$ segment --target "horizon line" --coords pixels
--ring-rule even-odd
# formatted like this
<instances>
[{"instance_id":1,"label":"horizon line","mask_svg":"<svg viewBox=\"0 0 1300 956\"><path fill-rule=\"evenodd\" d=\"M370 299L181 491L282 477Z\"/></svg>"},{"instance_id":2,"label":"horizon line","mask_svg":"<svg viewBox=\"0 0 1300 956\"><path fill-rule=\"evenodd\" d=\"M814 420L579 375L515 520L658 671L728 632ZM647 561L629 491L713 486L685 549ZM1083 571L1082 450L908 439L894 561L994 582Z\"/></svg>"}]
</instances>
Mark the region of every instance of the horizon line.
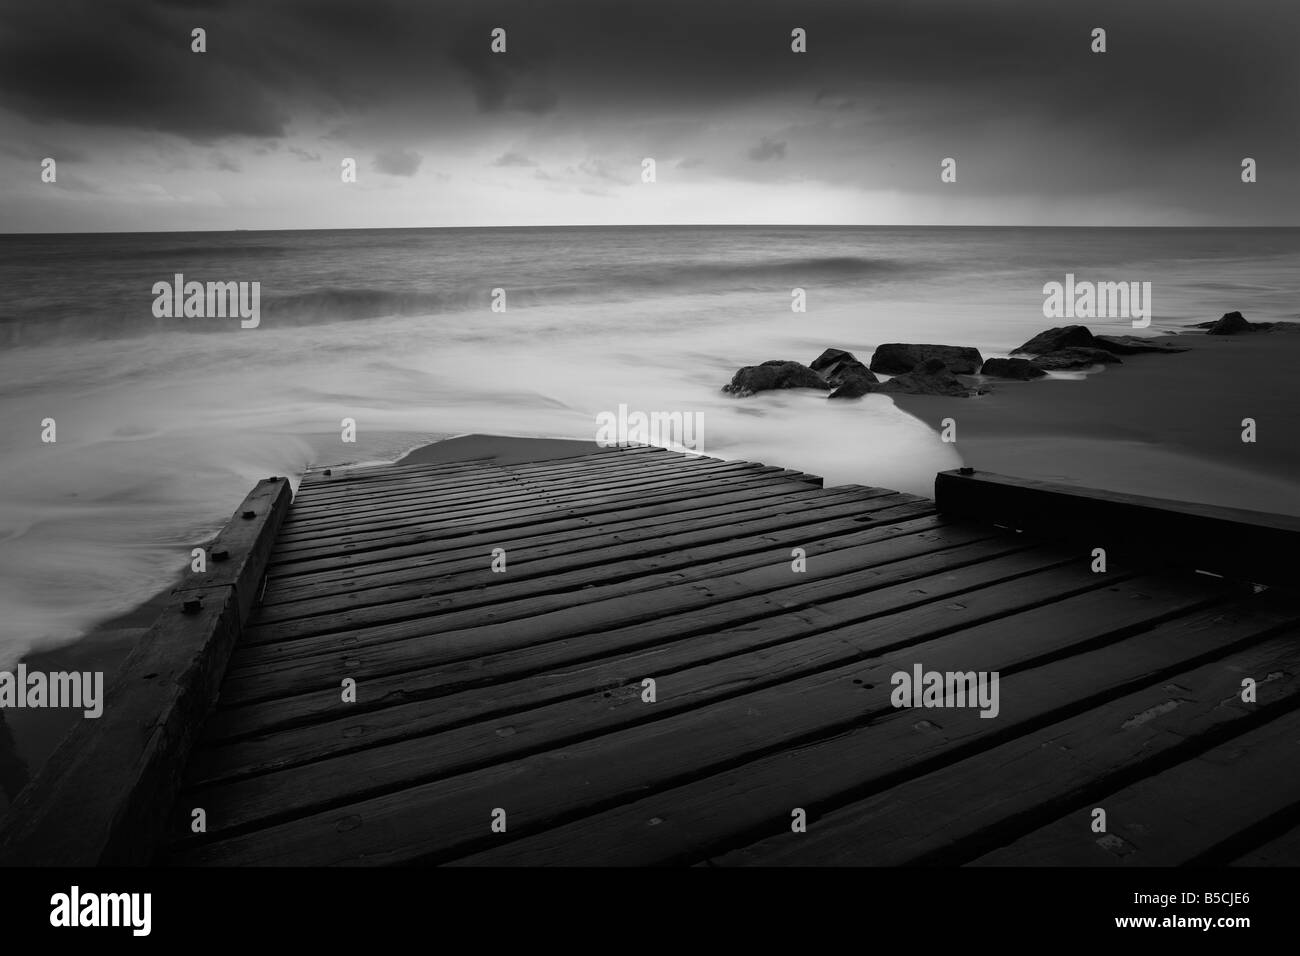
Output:
<instances>
[{"instance_id":1,"label":"horizon line","mask_svg":"<svg viewBox=\"0 0 1300 956\"><path fill-rule=\"evenodd\" d=\"M237 233L420 231L447 230L605 229L829 229L851 230L858 229L1067 229L1090 230L1121 229L1125 230L1156 229L1181 230L1300 229L1300 223L1289 225L1251 225L1247 224L1183 225L1124 224L1112 225L980 224L861 223L857 224L793 223L640 223L610 224L573 224L452 225L434 226L357 226L335 227L240 227L225 229L86 230L82 231L40 231L0 232L0 238L43 236L226 234Z\"/></svg>"}]
</instances>

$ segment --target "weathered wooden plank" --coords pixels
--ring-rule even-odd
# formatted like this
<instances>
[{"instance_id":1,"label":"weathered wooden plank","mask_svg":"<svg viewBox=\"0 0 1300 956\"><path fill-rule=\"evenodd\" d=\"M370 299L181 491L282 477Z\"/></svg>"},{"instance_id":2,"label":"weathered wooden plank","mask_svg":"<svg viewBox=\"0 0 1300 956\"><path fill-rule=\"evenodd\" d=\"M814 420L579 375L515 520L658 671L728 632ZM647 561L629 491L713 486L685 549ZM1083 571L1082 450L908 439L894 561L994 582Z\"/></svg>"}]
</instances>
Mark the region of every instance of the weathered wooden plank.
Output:
<instances>
[{"instance_id":1,"label":"weathered wooden plank","mask_svg":"<svg viewBox=\"0 0 1300 956\"><path fill-rule=\"evenodd\" d=\"M788 498L823 493L822 489L760 477L739 485L707 486L683 501L672 496L657 496L655 502L638 501L633 509L612 509L589 515L572 512L507 528L490 529L482 527L466 528L463 532L444 536L427 533L406 544L401 542L353 554L335 554L324 557L269 565L269 579L305 579L309 575L340 575L346 578L359 568L371 567L375 564L437 553L444 548L461 548L477 539L478 547L490 540L492 548L513 534L537 538L570 532L589 533L615 527L642 527L656 519L695 514L701 510L737 507L765 498Z\"/></svg>"},{"instance_id":2,"label":"weathered wooden plank","mask_svg":"<svg viewBox=\"0 0 1300 956\"><path fill-rule=\"evenodd\" d=\"M480 482L499 484L504 487L513 485L517 479L494 465L477 464L454 469L414 468L398 473L382 471L356 479L341 478L337 474L314 480L308 474L299 482L298 497L305 505L361 500L378 493L408 489L424 489L430 491L466 486Z\"/></svg>"},{"instance_id":3,"label":"weathered wooden plank","mask_svg":"<svg viewBox=\"0 0 1300 956\"><path fill-rule=\"evenodd\" d=\"M765 484L776 484L788 490L795 485L788 477L780 473L749 472L726 478L703 479L700 483L683 482L640 494L614 494L583 501L540 501L532 507L523 506L477 516L413 523L414 532L396 528L371 534L343 535L324 540L291 545L278 544L271 565L278 567L344 553L373 551L419 541L463 535L472 530L493 533L516 527L523 527L542 519L566 516L585 518L678 500L682 494L722 493L727 490L742 490Z\"/></svg>"},{"instance_id":4,"label":"weathered wooden plank","mask_svg":"<svg viewBox=\"0 0 1300 956\"><path fill-rule=\"evenodd\" d=\"M597 528L594 533L570 532L506 539L495 545L507 551L511 573L549 558L581 555L620 545L643 545L650 554L665 540L698 531L704 540L731 527L762 529L786 527L799 520L823 520L850 508L867 514L881 498L896 499L891 493L881 490L851 490L840 492L825 491L756 499L747 507L709 509L703 512L684 512L679 520L615 521ZM262 620L274 620L264 612L287 605L342 593L363 594L412 582L437 582L449 575L481 569L490 553L479 541L468 547L442 549L426 558L410 558L327 579L277 579L268 584L259 603Z\"/></svg>"},{"instance_id":5,"label":"weathered wooden plank","mask_svg":"<svg viewBox=\"0 0 1300 956\"><path fill-rule=\"evenodd\" d=\"M1293 706L1300 691L1300 646L1293 631L1181 674L939 770L888 789L865 800L822 814L805 834L784 833L710 860L713 865L824 865L889 866L960 863L987 852L1075 807L1106 806L1106 795L1136 779L1147 776L1260 723L1280 707ZM1242 674L1279 674L1259 704L1242 703L1239 694Z\"/></svg>"},{"instance_id":6,"label":"weathered wooden plank","mask_svg":"<svg viewBox=\"0 0 1300 956\"><path fill-rule=\"evenodd\" d=\"M600 599L677 584L705 580L713 576L770 565L790 567L790 551L761 541L748 552L716 545L706 552L712 559L676 572L665 570L633 581L634 569L671 568L682 555L664 554L618 563L623 576L603 575L600 568L588 568L531 581L505 580L503 575L477 591L456 595L442 594L384 606L370 607L249 628L246 643L255 644L301 639L347 629L350 635L349 645L368 645L462 627L476 620L485 623L532 616ZM927 503L905 503L851 519L848 529L799 542L804 549L839 550L859 543L858 539L885 524L930 513ZM469 606L490 608L469 615Z\"/></svg>"},{"instance_id":7,"label":"weathered wooden plank","mask_svg":"<svg viewBox=\"0 0 1300 956\"><path fill-rule=\"evenodd\" d=\"M344 633L286 635L286 629L299 623L311 627L315 618L249 630L244 644L264 670L268 659L284 654L299 658L311 647L330 654L344 648L349 659L368 649L384 653L378 646L415 637L456 634L466 628L531 629L524 620L568 610L567 624L577 626L591 617L580 608L597 605L592 612L607 615L606 624L620 623L620 602L627 613L646 614L646 599L689 601L678 609L708 605L708 589L717 576L748 571L776 571L778 579L793 580L788 549L761 547L743 554L716 547L719 558L639 577L627 575L604 577L598 568L572 572L579 577L557 575L534 582L503 583L476 593L443 598L443 605L426 607L401 619L361 626L349 625ZM994 536L985 529L921 532L898 523L926 515L925 505L907 504L864 516L876 520L852 522L854 530L802 541L809 553L826 552L815 573L799 575L805 581L846 572L845 568L856 557L838 552L882 541L879 556L862 555L867 567ZM562 577L571 585L580 580L582 586L546 587L546 583ZM668 567L677 557L666 554L650 560ZM461 639L448 635L437 642L445 649ZM672 594L649 596L660 588L673 588ZM1026 542L1012 541L1012 550L1028 546ZM907 539L884 545L891 538Z\"/></svg>"},{"instance_id":8,"label":"weathered wooden plank","mask_svg":"<svg viewBox=\"0 0 1300 956\"><path fill-rule=\"evenodd\" d=\"M317 723L267 733L230 745L205 747L192 758L189 782L194 785L285 767L373 746L377 743L417 736L588 694L598 694L606 704L646 675L664 675L781 645L779 653L802 654L802 639L844 641L842 648L856 647L869 620L869 637L878 644L903 643L920 635L935 636L1003 618L1081 593L1090 603L1070 606L1078 613L1088 613L1092 601L1098 606L1126 600L1108 590L1128 577L1117 572L1102 583L1083 568L1055 566L963 593L959 601L935 600L917 607L914 594L905 612L889 613L888 603L878 603L874 614L863 619L861 603L844 599L817 605L815 614L797 610L726 629L710 629L707 641L685 638L577 664L552 656L549 667L520 674L515 658L502 662L514 667L485 685L433 698L384 702L383 697L361 712L333 696L329 711L334 716ZM246 720L256 707L226 713ZM905 605L910 597L896 588L894 602ZM551 654L562 654L568 645L558 644Z\"/></svg>"},{"instance_id":9,"label":"weathered wooden plank","mask_svg":"<svg viewBox=\"0 0 1300 956\"><path fill-rule=\"evenodd\" d=\"M663 616L628 627L604 630L597 641L553 640L431 665L417 664L396 673L367 679L363 696L354 707L359 712L399 702L494 685L502 681L606 658L615 654L731 628L747 627L765 633L790 633L770 629L815 627L822 621L864 620L887 613L927 605L949 596L962 595L962 605L970 593L991 584L1014 580L1067 562L1053 549L1014 550L994 558L986 551L959 548L901 562L889 568L837 576ZM209 739L226 739L337 717L340 703L337 688L295 693L282 699L219 709L207 726Z\"/></svg>"},{"instance_id":10,"label":"weathered wooden plank","mask_svg":"<svg viewBox=\"0 0 1300 956\"><path fill-rule=\"evenodd\" d=\"M493 807L507 808L511 833L522 836L619 802L733 767L742 760L840 743L867 724L872 734L870 749L857 749L852 759L821 766L820 775L837 774L888 758L891 766L917 760L927 749L912 726L916 719L889 706L889 673L920 660L940 670L980 669L989 660L967 642L949 641L948 652L922 656L919 648L804 678L568 746L402 790L196 848L189 859L213 863L256 862L268 853L308 864L434 862L494 843L488 824ZM1195 634L1179 633L1177 641L1161 640L1156 630L1106 646L1082 668L1075 659L1049 664L1004 679L1002 721L981 720L968 710L944 711L947 727L930 735L950 745L959 728L972 738L988 741L1012 726L1119 688L1224 649L1226 641L1203 630ZM785 776L787 807L805 805L796 795L809 783L800 776ZM1011 642L1027 659L1035 655L1021 640ZM698 818L677 817L687 827L696 828Z\"/></svg>"},{"instance_id":11,"label":"weathered wooden plank","mask_svg":"<svg viewBox=\"0 0 1300 956\"><path fill-rule=\"evenodd\" d=\"M656 482L662 485L685 479L700 479L710 474L731 475L740 473L775 474L783 470L772 466L759 466L744 462L701 462L686 469L671 465L655 465L645 468L629 469L626 474L604 478L591 477L583 482L538 483L517 481L506 485L490 485L482 488L464 487L456 491L425 492L419 489L367 497L340 503L326 503L303 507L299 534L319 524L323 527L334 527L342 520L377 522L403 508L418 509L425 512L440 508L449 512L480 514L492 509L505 510L531 504L551 496L580 498L593 497L598 490L615 492L622 488L646 485Z\"/></svg>"},{"instance_id":12,"label":"weathered wooden plank","mask_svg":"<svg viewBox=\"0 0 1300 956\"><path fill-rule=\"evenodd\" d=\"M609 460L647 455L678 454L659 447L644 445L626 445L575 456L545 459L533 462L502 463L488 457L436 462L397 463L384 465L358 465L311 469L304 477L304 481L328 485L345 485L370 480L421 474L442 473L452 474L466 470L489 468L503 469L507 467L526 469L540 468L565 463L575 465L602 463Z\"/></svg>"},{"instance_id":13,"label":"weathered wooden plank","mask_svg":"<svg viewBox=\"0 0 1300 956\"><path fill-rule=\"evenodd\" d=\"M423 513L439 508L467 513L481 512L487 508L528 503L550 494L570 494L589 493L597 487L616 489L627 485L644 483L653 478L687 477L686 470L667 465L651 465L627 470L626 474L604 478L592 477L584 482L547 483L508 478L499 481L465 483L447 488L427 489L409 486L400 490L377 492L335 501L313 502L297 502L292 522L284 530L297 532L337 526L340 522L375 523L403 509ZM759 471L761 467L740 462L710 463L693 466L689 472L702 474L720 470L726 473L744 470ZM760 473L774 473L778 468L763 468Z\"/></svg>"},{"instance_id":14,"label":"weathered wooden plank","mask_svg":"<svg viewBox=\"0 0 1300 956\"><path fill-rule=\"evenodd\" d=\"M1107 550L1112 557L1133 554L1161 557L1184 566L1262 583L1292 586L1300 575L1300 517L1143 497L962 469L940 473L936 479L936 502L942 513L1003 524L1026 531L1069 536Z\"/></svg>"},{"instance_id":15,"label":"weathered wooden plank","mask_svg":"<svg viewBox=\"0 0 1300 956\"><path fill-rule=\"evenodd\" d=\"M312 618L311 631L320 634L328 623L326 616L342 612L363 613L367 608L376 613L371 622L403 616L406 603L446 594L451 602L443 607L496 602L521 593L538 593L602 583L677 566L685 566L717 558L791 547L835 533L862 530L861 516L908 504L910 496L901 495L846 502L834 507L801 513L776 515L674 534L664 534L630 543L620 541L605 547L574 550L557 556L530 560L529 553L509 552L506 572L493 572L491 551L481 548L471 567L431 574L426 570L421 580L367 589L356 588L341 592L337 585L310 599L260 607L256 623L260 629ZM277 638L290 638L293 628L277 630ZM531 582L529 590L513 591L515 586ZM360 621L353 617L345 627Z\"/></svg>"},{"instance_id":16,"label":"weathered wooden plank","mask_svg":"<svg viewBox=\"0 0 1300 956\"><path fill-rule=\"evenodd\" d=\"M363 507L337 509L312 515L311 520L283 530L280 541L286 544L331 537L347 531L362 532L414 523L435 515L444 520L498 513L523 507L537 507L561 501L596 500L601 494L633 493L638 489L651 489L671 486L679 482L683 476L676 474L663 474L638 470L635 475L608 481L596 481L567 485L563 490L527 485L505 493L493 488L485 494L468 490L451 496L426 496L377 497ZM696 465L689 477L698 479L706 475L776 474L780 469L736 463Z\"/></svg>"},{"instance_id":17,"label":"weathered wooden plank","mask_svg":"<svg viewBox=\"0 0 1300 956\"><path fill-rule=\"evenodd\" d=\"M313 513L345 505L364 508L370 501L411 497L437 498L458 494L480 497L493 491L506 492L532 487L548 487L553 490L599 482L607 482L655 472L685 474L699 467L715 467L722 464L747 465L752 463L699 457L675 459L643 456L636 460L624 460L611 464L594 464L562 474L539 475L528 472L509 471L498 467L448 478L423 478L413 475L378 483L368 483L355 490L330 494L318 493L303 505Z\"/></svg>"},{"instance_id":18,"label":"weathered wooden plank","mask_svg":"<svg viewBox=\"0 0 1300 956\"><path fill-rule=\"evenodd\" d=\"M429 504L463 502L467 504L492 498L524 495L529 488L518 480L504 474L463 479L443 485L428 487L407 483L391 488L370 489L353 495L310 498L300 494L295 500L294 512L284 528L286 532L295 526L310 527L316 523L375 509L387 504L391 507L406 502L425 502Z\"/></svg>"},{"instance_id":19,"label":"weathered wooden plank","mask_svg":"<svg viewBox=\"0 0 1300 956\"><path fill-rule=\"evenodd\" d=\"M781 509L822 496L849 493L856 485L827 490L770 482L738 491L725 489L720 494L700 493L682 501L645 505L639 502L636 507L589 517L566 517L541 521L493 534L494 546L535 546L541 543L562 543L591 535L615 533L624 529L640 529L729 514L737 515L767 507ZM463 536L429 540L415 545L389 548L385 551L321 560L314 565L304 562L284 565L279 574L272 567L268 593L279 584L288 588L303 581L352 580L362 575L383 573L413 558L434 565L439 555L446 554L449 560L463 556L454 550L472 547L481 553L487 531L472 530Z\"/></svg>"},{"instance_id":20,"label":"weathered wooden plank","mask_svg":"<svg viewBox=\"0 0 1300 956\"><path fill-rule=\"evenodd\" d=\"M543 478L549 475L555 477L562 473L579 474L586 471L597 472L616 467L628 468L660 461L673 461L690 459L696 456L676 455L656 448L654 454L595 456L593 460L568 464L561 473L558 464L514 465L474 462L455 467L445 464L360 469L349 475L341 475L336 471L333 475L308 482L305 477L299 488L309 492L313 501L363 497L385 488L399 488L408 486L449 487L479 478L509 482L531 477Z\"/></svg>"},{"instance_id":21,"label":"weathered wooden plank","mask_svg":"<svg viewBox=\"0 0 1300 956\"><path fill-rule=\"evenodd\" d=\"M229 701L258 700L337 683L342 676L360 679L394 673L406 667L432 665L552 640L591 634L661 617L666 606L683 611L773 589L793 578L788 553L729 559L696 566L688 574L677 572L606 585L594 585L578 592L536 596L488 606L353 629L344 635L310 640L315 657L294 659L282 667L264 661L254 668L243 668L237 657L222 694ZM883 542L865 537L870 531L826 539L825 547L835 549L820 553L821 542L808 542L813 561L801 576L810 581L840 574L859 574L865 581L895 574L914 574L914 565L903 564L906 559L923 562L935 550L934 542L918 536L904 536ZM974 558L1025 548L1028 544L1011 538L979 547L978 532L951 531L949 540L976 540ZM951 556L941 551L939 561L951 560Z\"/></svg>"},{"instance_id":22,"label":"weathered wooden plank","mask_svg":"<svg viewBox=\"0 0 1300 956\"><path fill-rule=\"evenodd\" d=\"M1104 866L1167 866L1187 864L1201 854L1271 816L1300 803L1300 774L1293 769L1300 764L1300 712L1293 710L1163 772L1117 792L1097 798L1096 804L1106 810L1108 833L1098 834L1091 831L1092 807L1080 809L972 862L976 866L1039 865Z\"/></svg>"},{"instance_id":23,"label":"weathered wooden plank","mask_svg":"<svg viewBox=\"0 0 1300 956\"><path fill-rule=\"evenodd\" d=\"M802 741L701 779L681 781L668 772L646 788L658 791L606 810L591 800L592 816L555 825L552 790L561 776L585 781L579 800L586 801L597 780L626 776L621 761L636 761L636 755L626 750L607 768L578 763L574 748L565 751L563 764L546 762L545 755L380 798L278 827L263 849L232 839L224 852L211 847L212 859L236 859L274 845L277 853L354 861L360 835L317 853L298 840L344 819L363 822L370 838L365 850L371 862L426 854L440 858L492 846L466 816L454 817L457 807L476 810L483 795L514 806L510 826L522 838L486 851L469 861L481 865L643 864L696 861L789 829L791 808L804 807L814 819L821 806L839 806L1076 714L1263 639L1298 621L1294 609L1251 598L1178 618L1119 642L1001 677L999 718L983 719L970 709L949 709L921 714L891 708L889 673L918 661L938 670L984 669L988 659L969 641L953 646L954 657L941 660L919 646L896 658L865 661L853 687L846 682L824 693L860 693L857 724L820 740ZM393 849L383 837L387 826L404 827L405 849ZM737 715L748 734L765 714ZM417 806L430 814L423 829L409 815ZM441 821L441 833L427 832L433 819ZM448 792L457 794L450 807L441 800ZM518 796L527 785L527 805Z\"/></svg>"},{"instance_id":24,"label":"weathered wooden plank","mask_svg":"<svg viewBox=\"0 0 1300 956\"><path fill-rule=\"evenodd\" d=\"M615 545L610 563L618 566L607 575L589 561L581 561L587 567L569 571L558 568L560 559L546 559L555 573L539 576L534 582L508 573L494 574L490 571L491 549L483 545L476 571L468 572L477 578L473 593L445 593L434 585L417 591L417 600L442 601L437 607L450 610L461 601L504 604L517 587L541 588L540 594L569 590L572 583L583 588L592 583L616 584L617 573L636 566L626 562L650 562L666 568L675 559L670 549L658 553L644 547ZM860 515L830 520L841 534L864 533L885 524L933 513L933 504L923 500L882 500L883 507L871 508L866 502ZM706 542L701 546L715 548L718 557L734 557L738 562L749 555L780 546L762 543L766 535L753 536L758 539L728 549L725 542ZM260 621L249 632L247 643L287 639L296 625L291 621L279 622L269 621L263 626ZM361 606L356 609L357 616L372 613L381 615L400 610L398 617L417 617L421 609L411 610L395 602L371 607ZM361 622L359 617L347 623L346 628L358 627ZM828 537L829 532L808 539L814 543ZM635 569L622 575L625 579L636 574ZM324 624L324 616L316 616L317 623ZM303 625L310 627L309 618L302 618ZM555 586L547 588L546 582L553 579ZM584 576L560 578L563 574ZM477 575L484 570L492 577ZM439 575L431 571L430 580ZM745 550L750 543L756 546Z\"/></svg>"},{"instance_id":25,"label":"weathered wooden plank","mask_svg":"<svg viewBox=\"0 0 1300 956\"><path fill-rule=\"evenodd\" d=\"M931 630L914 628L882 640L880 627L838 631L669 673L645 672L617 690L554 703L425 736L365 748L349 754L198 791L191 798L208 811L210 835L283 815L294 815L541 752L561 749L573 743L687 711L700 710L738 695L772 687L794 696L819 692L826 681L869 656L894 651L933 636ZM1138 629L1209 603L1214 598L1188 590L1184 583L1150 578L1128 589L1127 600L1077 600L1028 615L1028 620L1003 621L983 634L959 633L929 644L926 655L941 656L953 641L975 642L990 668L1006 670L1027 658L1038 659L1103 638L1114 638L1117 628ZM654 677L660 689L653 707L642 702L641 678ZM1045 637L1027 644L1021 635L1043 625L1043 617L1052 628ZM679 749L680 770L692 760L692 747ZM1079 585L1075 580L1061 582L1062 592ZM1077 627L1061 626L1062 618Z\"/></svg>"},{"instance_id":26,"label":"weathered wooden plank","mask_svg":"<svg viewBox=\"0 0 1300 956\"><path fill-rule=\"evenodd\" d=\"M460 461L416 463L406 465L390 464L379 465L315 466L307 468L301 480L303 484L323 488L348 486L370 480L383 480L404 475L443 474L453 474L493 467L493 463L486 459L469 459Z\"/></svg>"},{"instance_id":27,"label":"weathered wooden plank","mask_svg":"<svg viewBox=\"0 0 1300 956\"><path fill-rule=\"evenodd\" d=\"M99 718L81 718L14 804L0 828L0 865L90 866L147 863L162 835L161 808L171 805L185 760L210 709L272 539L290 500L287 479L264 480L251 492L217 538L217 546L229 552L213 572L178 589L173 602L130 653L107 690Z\"/></svg>"},{"instance_id":28,"label":"weathered wooden plank","mask_svg":"<svg viewBox=\"0 0 1300 956\"><path fill-rule=\"evenodd\" d=\"M414 471L389 477L375 477L342 485L300 485L296 503L301 507L303 516L312 516L336 510L365 508L375 500L418 498L432 499L454 497L457 493L477 498L492 493L508 493L516 491L535 481L527 475L517 475L493 465L453 473ZM628 463L621 470L629 474L639 469ZM654 464L648 459L644 468Z\"/></svg>"}]
</instances>

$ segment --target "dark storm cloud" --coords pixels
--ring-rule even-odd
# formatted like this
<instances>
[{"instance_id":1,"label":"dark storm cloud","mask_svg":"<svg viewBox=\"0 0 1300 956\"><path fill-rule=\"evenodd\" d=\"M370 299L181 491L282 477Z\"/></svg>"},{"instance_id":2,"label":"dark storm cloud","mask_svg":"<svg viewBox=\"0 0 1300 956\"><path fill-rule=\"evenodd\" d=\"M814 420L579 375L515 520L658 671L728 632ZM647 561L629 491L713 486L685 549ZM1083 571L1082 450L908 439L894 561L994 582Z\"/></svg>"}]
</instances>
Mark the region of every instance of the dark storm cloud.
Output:
<instances>
[{"instance_id":1,"label":"dark storm cloud","mask_svg":"<svg viewBox=\"0 0 1300 956\"><path fill-rule=\"evenodd\" d=\"M744 4L685 0L611 4L605 0L410 2L343 2L103 3L98 0L47 0L11 5L0 16L0 100L30 117L162 130L201 140L225 136L279 136L301 108L335 111L428 107L443 101L466 101L483 113L546 114L563 107L567 95L609 110L672 109L691 111L802 91L811 105L846 110L868 93L875 99L905 87L912 109L924 100L975 107L974 120L1020 115L1068 118L1135 141L1201 140L1218 130L1250 128L1289 116L1298 71L1290 51L1300 25L1300 5L1253 0L1134 4L1124 0L1054 3L1026 0L981 5L962 0L858 2L753 0ZM1110 53L1095 57L1086 49L1092 26L1108 28ZM498 25L508 29L508 53L489 52L489 32ZM790 53L790 28L808 30L808 54ZM207 29L208 53L190 53L190 29Z\"/></svg>"},{"instance_id":2,"label":"dark storm cloud","mask_svg":"<svg viewBox=\"0 0 1300 956\"><path fill-rule=\"evenodd\" d=\"M411 176L390 145L469 141L478 127L536 130L539 162L549 162L546 136L562 140L561 152L588 157L554 175L598 184L627 182L624 164L650 146L731 179L758 181L788 174L838 185L934 194L939 157L957 156L963 195L1045 197L1127 191L1138 199L1159 195L1164 206L1213 201L1240 209L1239 159L1253 155L1270 185L1299 182L1300 128L1293 115L1300 63L1291 50L1300 31L1300 4L1261 0L1005 0L993 4L962 0L546 0L364 0L228 0L221 2L43 0L9 4L0 14L0 104L39 124L68 123L166 132L237 153L240 138L260 144L323 128L346 140L364 137L380 169ZM693 133L665 138L668 122L689 130L719 129L733 117L744 140L721 142ZM1107 29L1108 53L1090 53L1090 30ZM1247 199L1277 208L1279 194L1268 195L1264 179ZM190 30L207 29L207 53L190 52ZM807 30L807 54L790 52L790 30ZM507 53L490 52L491 30L507 30ZM645 130L643 142L628 142L628 129Z\"/></svg>"},{"instance_id":3,"label":"dark storm cloud","mask_svg":"<svg viewBox=\"0 0 1300 956\"><path fill-rule=\"evenodd\" d=\"M466 37L452 50L451 59L462 71L469 82L480 110L489 113L508 111L519 111L542 115L556 108L558 100L557 94L547 86L544 72L535 64L521 59L519 55L507 53L498 55L483 51L484 43L481 37Z\"/></svg>"},{"instance_id":4,"label":"dark storm cloud","mask_svg":"<svg viewBox=\"0 0 1300 956\"><path fill-rule=\"evenodd\" d=\"M163 130L202 140L226 135L281 136L287 114L270 99L268 77L238 61L191 52L190 30L210 15L185 9L164 11L143 3L106 4L52 0L41 3L9 4L0 16L0 100L30 118L40 121L64 121Z\"/></svg>"}]
</instances>

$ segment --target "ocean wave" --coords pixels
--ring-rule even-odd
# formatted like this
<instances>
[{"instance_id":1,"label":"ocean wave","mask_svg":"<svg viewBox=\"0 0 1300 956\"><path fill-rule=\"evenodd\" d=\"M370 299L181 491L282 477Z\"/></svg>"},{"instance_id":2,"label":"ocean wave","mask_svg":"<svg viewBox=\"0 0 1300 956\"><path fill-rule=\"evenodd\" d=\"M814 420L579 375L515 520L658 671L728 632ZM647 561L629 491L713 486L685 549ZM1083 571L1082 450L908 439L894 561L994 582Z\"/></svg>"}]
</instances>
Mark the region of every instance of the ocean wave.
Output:
<instances>
[{"instance_id":1,"label":"ocean wave","mask_svg":"<svg viewBox=\"0 0 1300 956\"><path fill-rule=\"evenodd\" d=\"M738 261L661 260L641 265L614 263L591 269L574 268L558 270L553 276L523 284L509 282L507 276L499 279L511 305L530 306L626 299L649 291L728 292L815 282L821 284L897 275L906 267L897 261L840 256ZM494 281L473 281L462 278L457 284L445 283L441 290L394 290L370 286L350 287L330 286L284 295L268 295L263 289L262 308L267 319L321 321L451 312L488 306Z\"/></svg>"},{"instance_id":2,"label":"ocean wave","mask_svg":"<svg viewBox=\"0 0 1300 956\"><path fill-rule=\"evenodd\" d=\"M396 291L372 287L322 287L303 292L282 295L268 294L263 290L261 306L265 318L299 320L340 320L397 315L409 315L450 311L472 307L475 302L486 300L488 290L481 287L464 288L457 292Z\"/></svg>"},{"instance_id":3,"label":"ocean wave","mask_svg":"<svg viewBox=\"0 0 1300 956\"><path fill-rule=\"evenodd\" d=\"M898 260L848 256L815 256L805 257L766 259L744 262L725 261L705 262L686 261L675 265L671 274L692 276L702 280L718 279L722 280L781 276L795 277L804 276L826 279L841 278L849 279L900 273L906 270L907 264Z\"/></svg>"}]
</instances>

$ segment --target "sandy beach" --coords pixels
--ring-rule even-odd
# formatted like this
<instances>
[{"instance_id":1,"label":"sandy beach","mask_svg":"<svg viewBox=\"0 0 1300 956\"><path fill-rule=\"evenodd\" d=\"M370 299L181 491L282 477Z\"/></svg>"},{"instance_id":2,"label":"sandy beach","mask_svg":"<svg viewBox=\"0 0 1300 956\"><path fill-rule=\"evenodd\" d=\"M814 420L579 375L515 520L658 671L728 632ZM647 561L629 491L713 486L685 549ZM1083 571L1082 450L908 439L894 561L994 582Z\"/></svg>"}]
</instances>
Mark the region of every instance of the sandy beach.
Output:
<instances>
[{"instance_id":1,"label":"sandy beach","mask_svg":"<svg viewBox=\"0 0 1300 956\"><path fill-rule=\"evenodd\" d=\"M896 405L937 429L946 416L956 420L956 448L966 465L992 472L1131 493L1279 513L1300 514L1300 449L1291 438L1300 432L1300 413L1291 390L1300 350L1300 336L1272 332L1216 337L1191 332L1159 339L1189 349L1185 353L1123 356L1123 362L1082 378L1051 378L1028 382L988 379L993 391L973 399L897 394ZM1254 418L1258 430L1255 444L1242 442L1242 419Z\"/></svg>"}]
</instances>

